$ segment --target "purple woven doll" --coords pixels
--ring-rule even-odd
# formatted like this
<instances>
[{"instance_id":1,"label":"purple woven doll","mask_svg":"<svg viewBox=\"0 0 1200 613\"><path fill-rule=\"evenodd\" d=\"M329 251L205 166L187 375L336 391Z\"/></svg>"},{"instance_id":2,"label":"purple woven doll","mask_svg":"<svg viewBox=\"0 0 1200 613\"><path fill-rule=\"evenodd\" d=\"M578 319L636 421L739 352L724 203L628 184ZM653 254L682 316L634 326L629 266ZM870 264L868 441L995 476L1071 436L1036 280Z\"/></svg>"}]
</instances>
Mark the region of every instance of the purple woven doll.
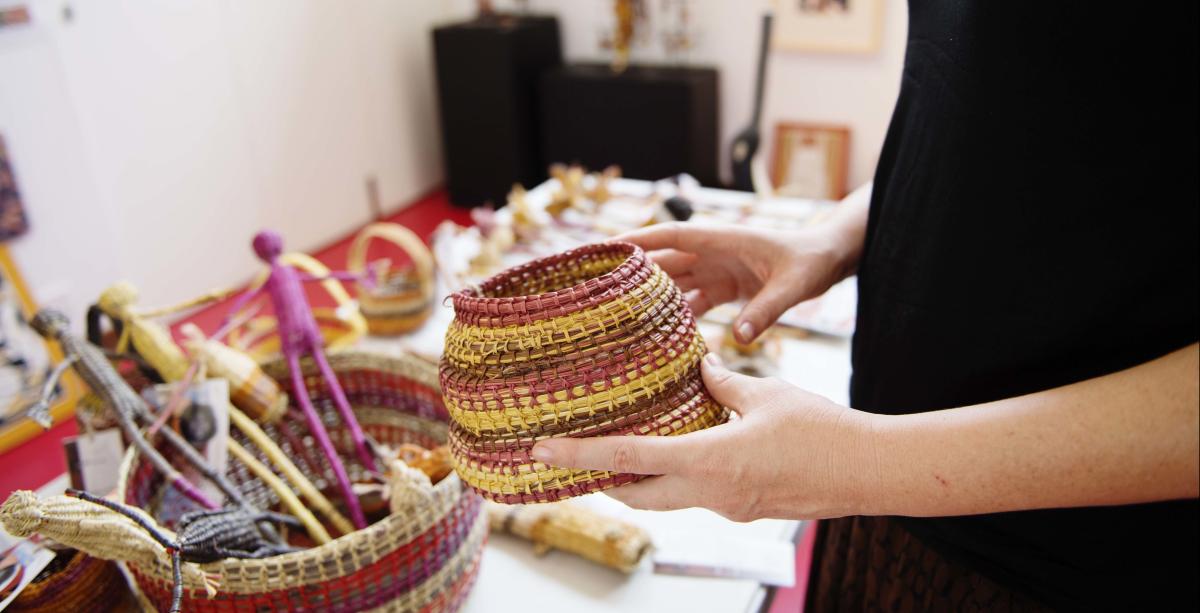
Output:
<instances>
[{"instance_id":1,"label":"purple woven doll","mask_svg":"<svg viewBox=\"0 0 1200 613\"><path fill-rule=\"evenodd\" d=\"M301 272L280 262L283 244L282 238L275 231L263 230L253 238L254 251L270 268L268 277L261 286L240 296L229 313L234 314L265 289L274 308L281 351L289 368L294 397L301 409L313 436L330 463L346 502L352 522L359 530L367 525L361 507L353 492L348 475L309 397L300 365L301 358L308 354L317 365L339 412L350 433L359 459L367 470L376 471L376 465L363 432L354 415L343 391L323 352L323 339L303 289L303 282L324 280ZM359 279L358 274L334 272L328 277L340 279Z\"/></svg>"}]
</instances>

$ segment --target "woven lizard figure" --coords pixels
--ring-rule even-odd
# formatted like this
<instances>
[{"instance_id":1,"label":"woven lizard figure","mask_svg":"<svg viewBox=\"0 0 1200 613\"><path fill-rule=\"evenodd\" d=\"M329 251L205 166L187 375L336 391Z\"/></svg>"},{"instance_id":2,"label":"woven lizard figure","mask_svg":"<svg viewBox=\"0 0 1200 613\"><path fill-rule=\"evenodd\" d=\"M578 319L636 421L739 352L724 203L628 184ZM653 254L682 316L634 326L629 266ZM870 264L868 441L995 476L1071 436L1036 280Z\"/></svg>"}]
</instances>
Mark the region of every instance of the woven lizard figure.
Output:
<instances>
[{"instance_id":1,"label":"woven lizard figure","mask_svg":"<svg viewBox=\"0 0 1200 613\"><path fill-rule=\"evenodd\" d=\"M175 613L181 611L183 582L180 572L184 562L204 564L228 558L252 559L284 554L298 550L289 546L272 544L264 540L257 526L260 522L270 521L299 528L300 524L294 517L278 513L259 511L248 512L241 509L226 509L190 512L182 516L177 525L177 536L173 539L142 513L137 513L129 507L79 490L68 490L68 495L108 508L129 518L135 522L171 555L174 580L170 612Z\"/></svg>"},{"instance_id":2,"label":"woven lizard figure","mask_svg":"<svg viewBox=\"0 0 1200 613\"><path fill-rule=\"evenodd\" d=\"M48 408L51 395L66 368L73 367L76 372L113 412L120 426L131 442L173 486L193 501L208 509L216 509L220 506L210 499L166 460L142 434L138 426L139 421L148 424L154 420L144 401L122 378L112 366L101 349L68 332L69 321L63 313L50 309L42 309L32 319L31 326L46 339L58 341L65 357L45 381L42 398L27 411L27 415L46 428L50 423ZM162 433L167 443L180 452L187 462L216 484L226 496L243 508L250 508L241 493L222 475L218 474L196 450L174 430L163 428Z\"/></svg>"},{"instance_id":3,"label":"woven lizard figure","mask_svg":"<svg viewBox=\"0 0 1200 613\"><path fill-rule=\"evenodd\" d=\"M300 364L301 357L311 356L320 371L354 444L357 455L365 469L375 471L376 465L361 428L338 381L323 352L323 339L304 292L302 283L321 279L307 275L285 265L280 259L284 243L278 233L266 229L253 238L253 247L256 255L269 266L269 273L263 284L244 293L231 308L230 313L235 314L259 293L266 291L274 308L281 350L290 371L293 395L305 418L310 431L333 470L355 527L361 529L367 525L361 506L353 491L349 477L318 414L311 401ZM334 272L329 277L341 279L361 279L360 275Z\"/></svg>"},{"instance_id":4,"label":"woven lizard figure","mask_svg":"<svg viewBox=\"0 0 1200 613\"><path fill-rule=\"evenodd\" d=\"M67 496L52 496L40 498L32 491L19 490L12 493L0 508L0 525L13 536L25 538L38 534L100 559L132 562L145 566L164 564L171 566L180 593L184 584L205 590L211 596L216 594L217 576L207 574L196 564L181 558L176 562L170 548L175 539L157 540L154 535L164 536L152 518L139 509L122 507L117 513L112 510L109 503L98 506L91 501Z\"/></svg>"}]
</instances>

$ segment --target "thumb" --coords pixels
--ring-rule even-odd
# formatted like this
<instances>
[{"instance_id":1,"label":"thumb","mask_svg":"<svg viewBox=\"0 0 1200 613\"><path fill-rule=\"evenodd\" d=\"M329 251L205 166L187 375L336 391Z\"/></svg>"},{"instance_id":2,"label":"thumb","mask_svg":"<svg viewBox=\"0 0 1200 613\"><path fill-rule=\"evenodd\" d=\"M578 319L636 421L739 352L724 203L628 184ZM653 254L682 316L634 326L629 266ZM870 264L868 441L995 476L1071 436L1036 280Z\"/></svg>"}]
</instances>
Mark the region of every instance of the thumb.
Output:
<instances>
[{"instance_id":1,"label":"thumb","mask_svg":"<svg viewBox=\"0 0 1200 613\"><path fill-rule=\"evenodd\" d=\"M718 403L744 416L755 408L755 388L762 380L729 370L717 354L710 352L704 357L702 367L702 375L704 383L709 392Z\"/></svg>"},{"instance_id":2,"label":"thumb","mask_svg":"<svg viewBox=\"0 0 1200 613\"><path fill-rule=\"evenodd\" d=\"M786 283L776 282L768 282L743 308L735 321L734 329L735 335L740 343L749 344L771 325L789 308L794 304Z\"/></svg>"}]
</instances>

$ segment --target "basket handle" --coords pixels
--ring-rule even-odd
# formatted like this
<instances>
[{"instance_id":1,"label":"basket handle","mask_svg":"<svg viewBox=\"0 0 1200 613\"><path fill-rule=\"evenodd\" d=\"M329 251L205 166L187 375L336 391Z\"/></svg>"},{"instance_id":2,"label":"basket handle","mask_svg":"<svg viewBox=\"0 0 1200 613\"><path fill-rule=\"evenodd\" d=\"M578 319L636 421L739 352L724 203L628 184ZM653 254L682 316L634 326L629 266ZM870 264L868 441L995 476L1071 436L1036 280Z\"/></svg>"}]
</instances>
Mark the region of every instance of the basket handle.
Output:
<instances>
[{"instance_id":1,"label":"basket handle","mask_svg":"<svg viewBox=\"0 0 1200 613\"><path fill-rule=\"evenodd\" d=\"M366 226L355 238L349 250L347 258L347 269L358 274L367 274L367 253L370 242L374 239L386 240L399 247L407 253L412 261L422 284L431 284L434 265L433 257L429 249L419 237L405 226L387 222L378 222Z\"/></svg>"}]
</instances>

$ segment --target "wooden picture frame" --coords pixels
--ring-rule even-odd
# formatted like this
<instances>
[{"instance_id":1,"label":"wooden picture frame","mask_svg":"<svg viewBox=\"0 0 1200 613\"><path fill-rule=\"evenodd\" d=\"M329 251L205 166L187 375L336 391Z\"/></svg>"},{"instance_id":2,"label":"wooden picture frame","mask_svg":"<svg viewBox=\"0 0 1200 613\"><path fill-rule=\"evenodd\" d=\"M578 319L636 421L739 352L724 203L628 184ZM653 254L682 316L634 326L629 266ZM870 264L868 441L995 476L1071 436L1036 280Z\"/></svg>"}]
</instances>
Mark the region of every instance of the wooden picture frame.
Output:
<instances>
[{"instance_id":1,"label":"wooden picture frame","mask_svg":"<svg viewBox=\"0 0 1200 613\"><path fill-rule=\"evenodd\" d=\"M772 45L776 50L828 53L864 54L878 52L882 36L884 0L773 0L774 16L774 28L772 36Z\"/></svg>"},{"instance_id":2,"label":"wooden picture frame","mask_svg":"<svg viewBox=\"0 0 1200 613\"><path fill-rule=\"evenodd\" d=\"M828 124L789 122L780 122L775 126L774 146L771 168L771 178L777 196L837 200L846 196L850 141L850 130L847 126Z\"/></svg>"},{"instance_id":3,"label":"wooden picture frame","mask_svg":"<svg viewBox=\"0 0 1200 613\"><path fill-rule=\"evenodd\" d=\"M18 390L10 383L8 395L0 400L5 405L0 407L1 414L7 417L0 425L0 455L41 434L44 430L32 420L21 418L19 408L12 403L27 403L40 396L41 383L48 373L45 369L58 363L64 358L56 343L47 342L29 328L27 322L37 311L37 307L7 247L0 243L0 338L3 342L0 352L0 375L13 379L26 374L22 369L36 368L37 372L27 378L27 384ZM61 391L50 411L53 422L57 424L72 416L77 402L82 395L83 386L73 372L67 371L61 379ZM40 349L45 354L23 356L17 352L34 353ZM7 337L20 335L20 339Z\"/></svg>"}]
</instances>

